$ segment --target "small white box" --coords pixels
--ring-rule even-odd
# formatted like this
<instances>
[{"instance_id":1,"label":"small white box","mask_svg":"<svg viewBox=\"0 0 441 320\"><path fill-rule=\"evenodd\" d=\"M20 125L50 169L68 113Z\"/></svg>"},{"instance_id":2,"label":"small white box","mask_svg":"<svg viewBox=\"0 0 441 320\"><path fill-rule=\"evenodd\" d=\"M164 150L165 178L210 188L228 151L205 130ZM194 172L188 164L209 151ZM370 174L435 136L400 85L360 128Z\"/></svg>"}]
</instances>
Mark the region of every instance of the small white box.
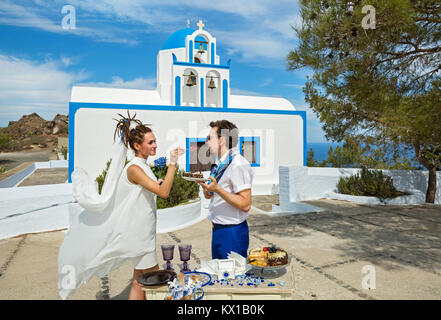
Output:
<instances>
[{"instance_id":1,"label":"small white box","mask_svg":"<svg viewBox=\"0 0 441 320\"><path fill-rule=\"evenodd\" d=\"M219 280L224 279L235 279L235 260L233 259L222 259L218 260L218 278Z\"/></svg>"}]
</instances>

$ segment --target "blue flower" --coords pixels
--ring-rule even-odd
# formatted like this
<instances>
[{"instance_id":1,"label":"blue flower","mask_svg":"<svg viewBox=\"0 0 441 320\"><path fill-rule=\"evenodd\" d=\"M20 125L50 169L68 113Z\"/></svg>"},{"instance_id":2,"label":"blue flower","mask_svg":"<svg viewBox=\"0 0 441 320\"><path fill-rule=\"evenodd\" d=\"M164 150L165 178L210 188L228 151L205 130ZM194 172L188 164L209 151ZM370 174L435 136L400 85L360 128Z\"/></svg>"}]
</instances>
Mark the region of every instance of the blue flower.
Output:
<instances>
[{"instance_id":1,"label":"blue flower","mask_svg":"<svg viewBox=\"0 0 441 320\"><path fill-rule=\"evenodd\" d=\"M161 157L155 160L154 161L155 166L161 169L165 167L166 163L166 159L165 157Z\"/></svg>"}]
</instances>

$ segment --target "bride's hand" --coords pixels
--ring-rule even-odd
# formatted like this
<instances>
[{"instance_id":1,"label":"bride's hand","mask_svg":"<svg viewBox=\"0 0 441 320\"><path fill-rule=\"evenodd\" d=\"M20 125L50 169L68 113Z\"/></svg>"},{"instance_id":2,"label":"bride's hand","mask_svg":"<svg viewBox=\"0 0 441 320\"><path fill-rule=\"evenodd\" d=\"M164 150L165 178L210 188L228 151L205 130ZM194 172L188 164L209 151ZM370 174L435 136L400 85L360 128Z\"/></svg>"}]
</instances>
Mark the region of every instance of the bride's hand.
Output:
<instances>
[{"instance_id":1,"label":"bride's hand","mask_svg":"<svg viewBox=\"0 0 441 320\"><path fill-rule=\"evenodd\" d=\"M178 147L174 149L170 152L170 163L172 164L176 164L178 158L184 154L184 149Z\"/></svg>"}]
</instances>

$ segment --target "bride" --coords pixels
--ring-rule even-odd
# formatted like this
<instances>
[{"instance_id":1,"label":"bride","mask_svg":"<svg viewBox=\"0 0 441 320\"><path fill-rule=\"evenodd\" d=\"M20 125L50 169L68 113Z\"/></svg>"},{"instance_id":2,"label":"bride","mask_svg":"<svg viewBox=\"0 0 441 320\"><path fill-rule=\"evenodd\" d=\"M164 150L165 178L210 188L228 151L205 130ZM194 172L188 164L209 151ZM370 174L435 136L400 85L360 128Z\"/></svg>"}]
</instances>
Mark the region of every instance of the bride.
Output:
<instances>
[{"instance_id":1,"label":"bride","mask_svg":"<svg viewBox=\"0 0 441 320\"><path fill-rule=\"evenodd\" d=\"M120 137L120 141L115 144L111 162L104 182L101 194L98 194L96 183L88 177L86 171L77 167L72 174L73 193L77 202L70 207L69 230L59 250L58 261L58 286L60 296L64 299L95 275L101 278L130 259L134 269L129 299L145 299L142 287L136 280L139 276L147 272L159 269L156 254L156 196L167 198L172 187L177 160L184 153L183 149L178 147L171 151L167 173L164 179L158 181L146 161L149 156L155 156L157 147L155 135L149 127L128 114L127 118L120 115L115 131ZM135 157L128 163L124 165L129 146L135 153Z\"/></svg>"}]
</instances>

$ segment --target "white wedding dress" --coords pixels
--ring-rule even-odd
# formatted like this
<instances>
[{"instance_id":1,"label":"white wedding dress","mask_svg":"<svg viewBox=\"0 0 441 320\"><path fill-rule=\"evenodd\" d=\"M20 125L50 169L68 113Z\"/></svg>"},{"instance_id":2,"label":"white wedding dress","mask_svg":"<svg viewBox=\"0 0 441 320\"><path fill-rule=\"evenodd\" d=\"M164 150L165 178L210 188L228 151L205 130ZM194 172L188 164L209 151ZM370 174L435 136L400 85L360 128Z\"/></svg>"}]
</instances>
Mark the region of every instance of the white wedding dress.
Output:
<instances>
[{"instance_id":1,"label":"white wedding dress","mask_svg":"<svg viewBox=\"0 0 441 320\"><path fill-rule=\"evenodd\" d=\"M115 143L111 163L105 179L101 195L98 194L97 183L88 177L87 173L81 168L76 168L72 174L73 192L78 203L72 204L69 210L69 229L59 250L58 261L58 286L60 296L65 299L94 275L102 277L121 265L129 259L135 261L147 254L156 253L156 195L139 185L130 183L127 178L127 168L133 164L140 166L149 177L157 181L152 171L143 158L135 157L124 167L127 152L127 148L121 143Z\"/></svg>"}]
</instances>

